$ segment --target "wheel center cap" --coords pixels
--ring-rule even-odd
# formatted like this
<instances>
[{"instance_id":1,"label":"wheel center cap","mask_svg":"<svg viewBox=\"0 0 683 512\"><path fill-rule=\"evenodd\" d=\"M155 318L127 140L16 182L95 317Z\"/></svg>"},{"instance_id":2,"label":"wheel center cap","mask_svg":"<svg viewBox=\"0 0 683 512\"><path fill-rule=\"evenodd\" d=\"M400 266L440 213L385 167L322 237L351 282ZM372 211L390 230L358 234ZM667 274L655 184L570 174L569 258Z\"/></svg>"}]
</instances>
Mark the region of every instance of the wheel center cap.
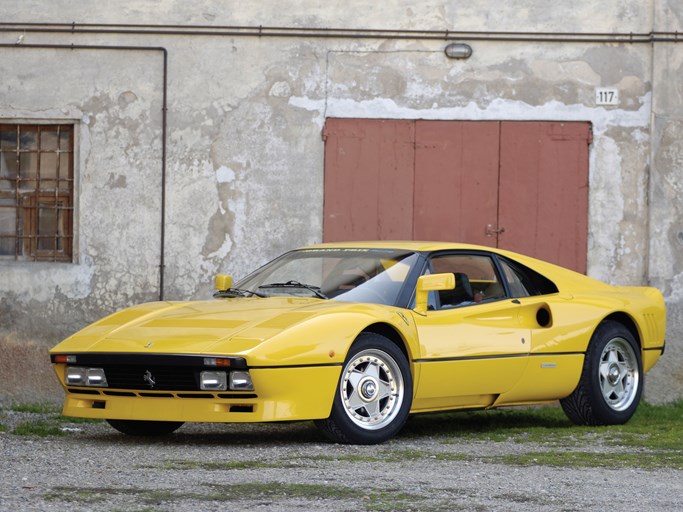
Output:
<instances>
[{"instance_id":1,"label":"wheel center cap","mask_svg":"<svg viewBox=\"0 0 683 512\"><path fill-rule=\"evenodd\" d=\"M619 368L616 365L612 365L609 370L608 377L609 380L612 385L616 384L619 380L620 374Z\"/></svg>"},{"instance_id":2,"label":"wheel center cap","mask_svg":"<svg viewBox=\"0 0 683 512\"><path fill-rule=\"evenodd\" d=\"M359 393L362 399L366 401L370 401L374 399L377 394L378 388L377 384L374 379L368 377L362 380L359 385Z\"/></svg>"}]
</instances>

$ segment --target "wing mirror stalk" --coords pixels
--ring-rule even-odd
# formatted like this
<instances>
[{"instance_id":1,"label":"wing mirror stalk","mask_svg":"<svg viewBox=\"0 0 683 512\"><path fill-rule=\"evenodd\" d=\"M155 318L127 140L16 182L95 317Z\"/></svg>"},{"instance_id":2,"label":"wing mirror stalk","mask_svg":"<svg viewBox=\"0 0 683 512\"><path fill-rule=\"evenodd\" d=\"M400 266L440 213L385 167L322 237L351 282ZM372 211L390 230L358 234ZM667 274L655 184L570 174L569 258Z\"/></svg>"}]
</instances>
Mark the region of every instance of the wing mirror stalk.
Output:
<instances>
[{"instance_id":1,"label":"wing mirror stalk","mask_svg":"<svg viewBox=\"0 0 683 512\"><path fill-rule=\"evenodd\" d=\"M421 315L426 315L428 304L428 300L429 292L434 291L441 291L454 289L456 285L455 276L451 273L424 275L418 278L416 289L416 298L414 311Z\"/></svg>"}]
</instances>

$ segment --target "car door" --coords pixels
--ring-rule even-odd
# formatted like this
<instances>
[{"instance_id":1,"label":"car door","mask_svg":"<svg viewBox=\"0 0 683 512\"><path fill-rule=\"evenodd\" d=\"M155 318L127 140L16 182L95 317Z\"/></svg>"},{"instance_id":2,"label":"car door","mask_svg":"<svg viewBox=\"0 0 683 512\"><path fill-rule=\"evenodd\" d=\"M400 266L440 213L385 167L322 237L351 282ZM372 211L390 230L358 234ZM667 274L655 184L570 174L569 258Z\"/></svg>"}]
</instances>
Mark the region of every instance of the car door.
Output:
<instances>
[{"instance_id":1,"label":"car door","mask_svg":"<svg viewBox=\"0 0 683 512\"><path fill-rule=\"evenodd\" d=\"M478 407L492 404L500 394L512 388L520 378L528 362L530 342L530 327L519 322L520 305L517 299L508 298L492 257L485 253L454 253L434 256L429 262L428 273L454 273L456 280L456 289L432 293L429 310L423 315L415 313L414 318L420 342L419 368L413 410L434 410L456 407Z\"/></svg>"}]
</instances>

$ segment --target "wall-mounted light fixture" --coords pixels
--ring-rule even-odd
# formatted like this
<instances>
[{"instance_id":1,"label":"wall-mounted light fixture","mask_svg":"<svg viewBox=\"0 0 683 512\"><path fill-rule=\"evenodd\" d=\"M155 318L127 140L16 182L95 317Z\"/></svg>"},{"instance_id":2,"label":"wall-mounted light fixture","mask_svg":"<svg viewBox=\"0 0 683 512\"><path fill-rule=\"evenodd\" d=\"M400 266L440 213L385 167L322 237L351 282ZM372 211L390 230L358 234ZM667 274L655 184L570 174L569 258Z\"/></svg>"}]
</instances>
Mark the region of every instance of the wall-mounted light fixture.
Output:
<instances>
[{"instance_id":1,"label":"wall-mounted light fixture","mask_svg":"<svg viewBox=\"0 0 683 512\"><path fill-rule=\"evenodd\" d=\"M445 48L445 53L448 58L455 59L465 59L469 58L472 54L472 47L465 43L449 43Z\"/></svg>"}]
</instances>

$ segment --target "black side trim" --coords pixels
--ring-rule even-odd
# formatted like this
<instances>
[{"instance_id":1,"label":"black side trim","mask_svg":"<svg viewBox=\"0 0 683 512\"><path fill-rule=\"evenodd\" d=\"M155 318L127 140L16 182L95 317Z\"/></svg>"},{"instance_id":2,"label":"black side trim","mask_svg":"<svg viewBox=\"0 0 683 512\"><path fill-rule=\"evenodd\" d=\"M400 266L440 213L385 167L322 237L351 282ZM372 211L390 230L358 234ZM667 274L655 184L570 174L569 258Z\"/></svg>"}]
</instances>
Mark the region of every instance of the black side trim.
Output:
<instances>
[{"instance_id":1,"label":"black side trim","mask_svg":"<svg viewBox=\"0 0 683 512\"><path fill-rule=\"evenodd\" d=\"M471 356L459 357L437 358L433 358L415 359L412 361L418 363L433 362L446 362L459 361L478 360L501 359L513 358L528 357L530 354L525 353L521 354L509 354L491 355Z\"/></svg>"},{"instance_id":2,"label":"black side trim","mask_svg":"<svg viewBox=\"0 0 683 512\"><path fill-rule=\"evenodd\" d=\"M661 351L661 354L664 354L665 348L666 345L664 343L664 345L656 347L650 347L642 349L645 351Z\"/></svg>"},{"instance_id":3,"label":"black side trim","mask_svg":"<svg viewBox=\"0 0 683 512\"><path fill-rule=\"evenodd\" d=\"M287 365L277 366L273 365L265 366L250 366L250 369L278 369L301 368L324 367L339 367L343 366L343 363L325 363L323 364L311 364L291 365Z\"/></svg>"},{"instance_id":4,"label":"black side trim","mask_svg":"<svg viewBox=\"0 0 683 512\"><path fill-rule=\"evenodd\" d=\"M574 351L572 352L546 352L529 354L531 358L532 357L543 357L556 356L579 355L585 355L585 352L579 351Z\"/></svg>"},{"instance_id":5,"label":"black side trim","mask_svg":"<svg viewBox=\"0 0 683 512\"><path fill-rule=\"evenodd\" d=\"M55 359L57 355L71 355L76 357L76 362L68 364L79 365L145 365L172 366L205 367L204 360L205 357L228 359L231 363L229 367L218 367L222 369L248 369L244 358L231 356L209 355L161 354L127 353L100 353L90 352L80 353L67 352L63 353L50 355L51 362L56 363Z\"/></svg>"},{"instance_id":6,"label":"black side trim","mask_svg":"<svg viewBox=\"0 0 683 512\"><path fill-rule=\"evenodd\" d=\"M412 361L416 363L435 362L445 362L462 361L479 360L504 359L526 357L546 357L555 356L578 355L584 355L584 352L547 352L543 353L539 353L527 354L529 353L513 354L485 355L475 356L456 357L444 358L433 358L415 359Z\"/></svg>"}]
</instances>

